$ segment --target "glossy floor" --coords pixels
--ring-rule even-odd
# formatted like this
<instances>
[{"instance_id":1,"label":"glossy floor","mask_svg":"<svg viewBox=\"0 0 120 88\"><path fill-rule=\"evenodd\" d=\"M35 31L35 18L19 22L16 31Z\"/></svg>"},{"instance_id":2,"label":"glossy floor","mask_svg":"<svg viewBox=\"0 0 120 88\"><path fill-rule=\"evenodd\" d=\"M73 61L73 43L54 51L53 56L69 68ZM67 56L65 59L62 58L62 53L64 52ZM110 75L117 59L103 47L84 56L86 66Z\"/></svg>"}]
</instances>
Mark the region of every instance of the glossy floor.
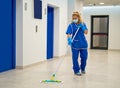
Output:
<instances>
[{"instance_id":1,"label":"glossy floor","mask_svg":"<svg viewBox=\"0 0 120 88\"><path fill-rule=\"evenodd\" d=\"M27 68L22 70L18 69L9 71L8 72L0 73L0 88L120 88L120 51L114 51L96 50L91 50L90 49L89 54L87 69L87 73L84 75L83 75L80 77L74 75L72 69L71 69L72 67L71 56L68 56L58 59L49 60L49 61L42 63L39 65ZM55 71L56 67L56 66L63 58L64 60L55 78L63 81L63 83L40 83L40 80L47 79L49 79L50 75Z\"/></svg>"}]
</instances>

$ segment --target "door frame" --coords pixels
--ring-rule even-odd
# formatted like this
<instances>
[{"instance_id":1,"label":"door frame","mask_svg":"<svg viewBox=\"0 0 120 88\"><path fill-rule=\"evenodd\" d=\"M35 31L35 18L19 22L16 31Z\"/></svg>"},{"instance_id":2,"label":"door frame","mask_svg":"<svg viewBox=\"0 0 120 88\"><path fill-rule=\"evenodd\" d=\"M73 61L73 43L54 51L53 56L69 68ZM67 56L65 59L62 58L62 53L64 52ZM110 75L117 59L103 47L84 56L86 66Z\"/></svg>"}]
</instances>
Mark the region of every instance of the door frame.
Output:
<instances>
[{"instance_id":1,"label":"door frame","mask_svg":"<svg viewBox=\"0 0 120 88\"><path fill-rule=\"evenodd\" d=\"M47 6L53 7L54 9L54 15L55 13L54 18L54 40L53 45L54 43L53 50L53 57L58 57L59 55L59 32L60 30L59 25L60 27L59 23L60 19L60 15L58 14L60 14L60 10L59 6L48 3L47 2ZM47 13L47 12L46 11L46 13ZM55 37L56 36L58 37Z\"/></svg>"},{"instance_id":2,"label":"door frame","mask_svg":"<svg viewBox=\"0 0 120 88\"><path fill-rule=\"evenodd\" d=\"M108 45L109 41L109 15L92 15L91 18L91 39L90 48L93 49L101 49L108 50L109 43ZM94 47L93 46L93 35L97 33L93 33L93 26L94 20L92 19L100 17L98 18L100 18L107 17L107 22L108 20L107 27L107 33L98 33L101 34L106 34L107 36L107 47L106 48L100 47L99 48L97 47L98 48Z\"/></svg>"},{"instance_id":3,"label":"door frame","mask_svg":"<svg viewBox=\"0 0 120 88\"><path fill-rule=\"evenodd\" d=\"M12 24L13 22L12 29L12 69L15 69L16 67L16 0L12 0Z\"/></svg>"}]
</instances>

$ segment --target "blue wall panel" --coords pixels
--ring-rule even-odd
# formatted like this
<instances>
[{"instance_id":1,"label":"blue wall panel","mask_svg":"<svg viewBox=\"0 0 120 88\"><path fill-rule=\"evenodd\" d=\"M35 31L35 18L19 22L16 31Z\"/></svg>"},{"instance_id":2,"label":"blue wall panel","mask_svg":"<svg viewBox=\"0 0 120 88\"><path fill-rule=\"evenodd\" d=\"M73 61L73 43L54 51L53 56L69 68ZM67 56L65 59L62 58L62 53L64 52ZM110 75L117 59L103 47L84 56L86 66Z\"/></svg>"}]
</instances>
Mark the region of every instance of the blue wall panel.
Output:
<instances>
[{"instance_id":1,"label":"blue wall panel","mask_svg":"<svg viewBox=\"0 0 120 88\"><path fill-rule=\"evenodd\" d=\"M54 8L50 7L47 8L47 14L48 12L47 17L47 59L53 58L53 53L54 39Z\"/></svg>"},{"instance_id":2,"label":"blue wall panel","mask_svg":"<svg viewBox=\"0 0 120 88\"><path fill-rule=\"evenodd\" d=\"M13 5L15 9L15 6L12 4L15 4L15 1L11 0L0 0L0 12L1 10L0 17L0 72L12 69L13 68L15 68L15 52L13 55L13 46L15 51L15 45L14 43L13 45L13 40L15 44L15 42L14 35L15 31L12 29L15 29L15 23L13 22L13 17L14 19L15 21L15 14L14 17L13 16Z\"/></svg>"}]
</instances>

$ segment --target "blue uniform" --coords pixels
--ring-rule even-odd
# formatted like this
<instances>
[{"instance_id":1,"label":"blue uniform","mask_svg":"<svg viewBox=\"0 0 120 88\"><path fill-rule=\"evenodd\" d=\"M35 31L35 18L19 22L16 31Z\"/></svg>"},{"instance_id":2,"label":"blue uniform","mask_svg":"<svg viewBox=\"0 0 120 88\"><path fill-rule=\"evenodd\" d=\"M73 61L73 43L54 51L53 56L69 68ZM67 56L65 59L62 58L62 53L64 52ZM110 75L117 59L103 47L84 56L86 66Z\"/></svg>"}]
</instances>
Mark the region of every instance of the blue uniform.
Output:
<instances>
[{"instance_id":1,"label":"blue uniform","mask_svg":"<svg viewBox=\"0 0 120 88\"><path fill-rule=\"evenodd\" d=\"M73 67L74 73L76 73L80 71L81 69L81 71L85 71L87 56L88 58L88 54L87 50L88 46L87 41L84 34L84 31L88 29L87 28L85 24L83 23L78 24L72 23L68 26L68 30L67 28L66 34L68 34L72 35L72 39L78 29L79 26L79 30L75 37L71 46L72 52ZM79 65L78 60L79 53L80 53L81 63L81 65Z\"/></svg>"}]
</instances>

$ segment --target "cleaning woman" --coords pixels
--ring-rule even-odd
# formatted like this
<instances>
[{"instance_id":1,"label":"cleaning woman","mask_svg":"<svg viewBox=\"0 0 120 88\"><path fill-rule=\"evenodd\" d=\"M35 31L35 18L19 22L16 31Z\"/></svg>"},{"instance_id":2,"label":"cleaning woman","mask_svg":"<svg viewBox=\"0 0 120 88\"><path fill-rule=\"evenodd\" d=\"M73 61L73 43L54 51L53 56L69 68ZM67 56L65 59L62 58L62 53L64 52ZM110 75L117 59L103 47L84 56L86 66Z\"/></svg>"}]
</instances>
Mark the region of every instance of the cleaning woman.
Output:
<instances>
[{"instance_id":1,"label":"cleaning woman","mask_svg":"<svg viewBox=\"0 0 120 88\"><path fill-rule=\"evenodd\" d=\"M80 13L78 12L74 12L72 15L72 21L71 25L70 23L66 32L68 40L68 45L72 46L71 47L72 53L73 69L75 75L80 76L83 74L85 74L86 70L85 71L86 65L87 60L88 56L87 46L88 47L87 41L85 37L85 34L88 34L88 30L85 23L83 21ZM78 58L79 54L81 59L80 62L81 62L79 65Z\"/></svg>"}]
</instances>

